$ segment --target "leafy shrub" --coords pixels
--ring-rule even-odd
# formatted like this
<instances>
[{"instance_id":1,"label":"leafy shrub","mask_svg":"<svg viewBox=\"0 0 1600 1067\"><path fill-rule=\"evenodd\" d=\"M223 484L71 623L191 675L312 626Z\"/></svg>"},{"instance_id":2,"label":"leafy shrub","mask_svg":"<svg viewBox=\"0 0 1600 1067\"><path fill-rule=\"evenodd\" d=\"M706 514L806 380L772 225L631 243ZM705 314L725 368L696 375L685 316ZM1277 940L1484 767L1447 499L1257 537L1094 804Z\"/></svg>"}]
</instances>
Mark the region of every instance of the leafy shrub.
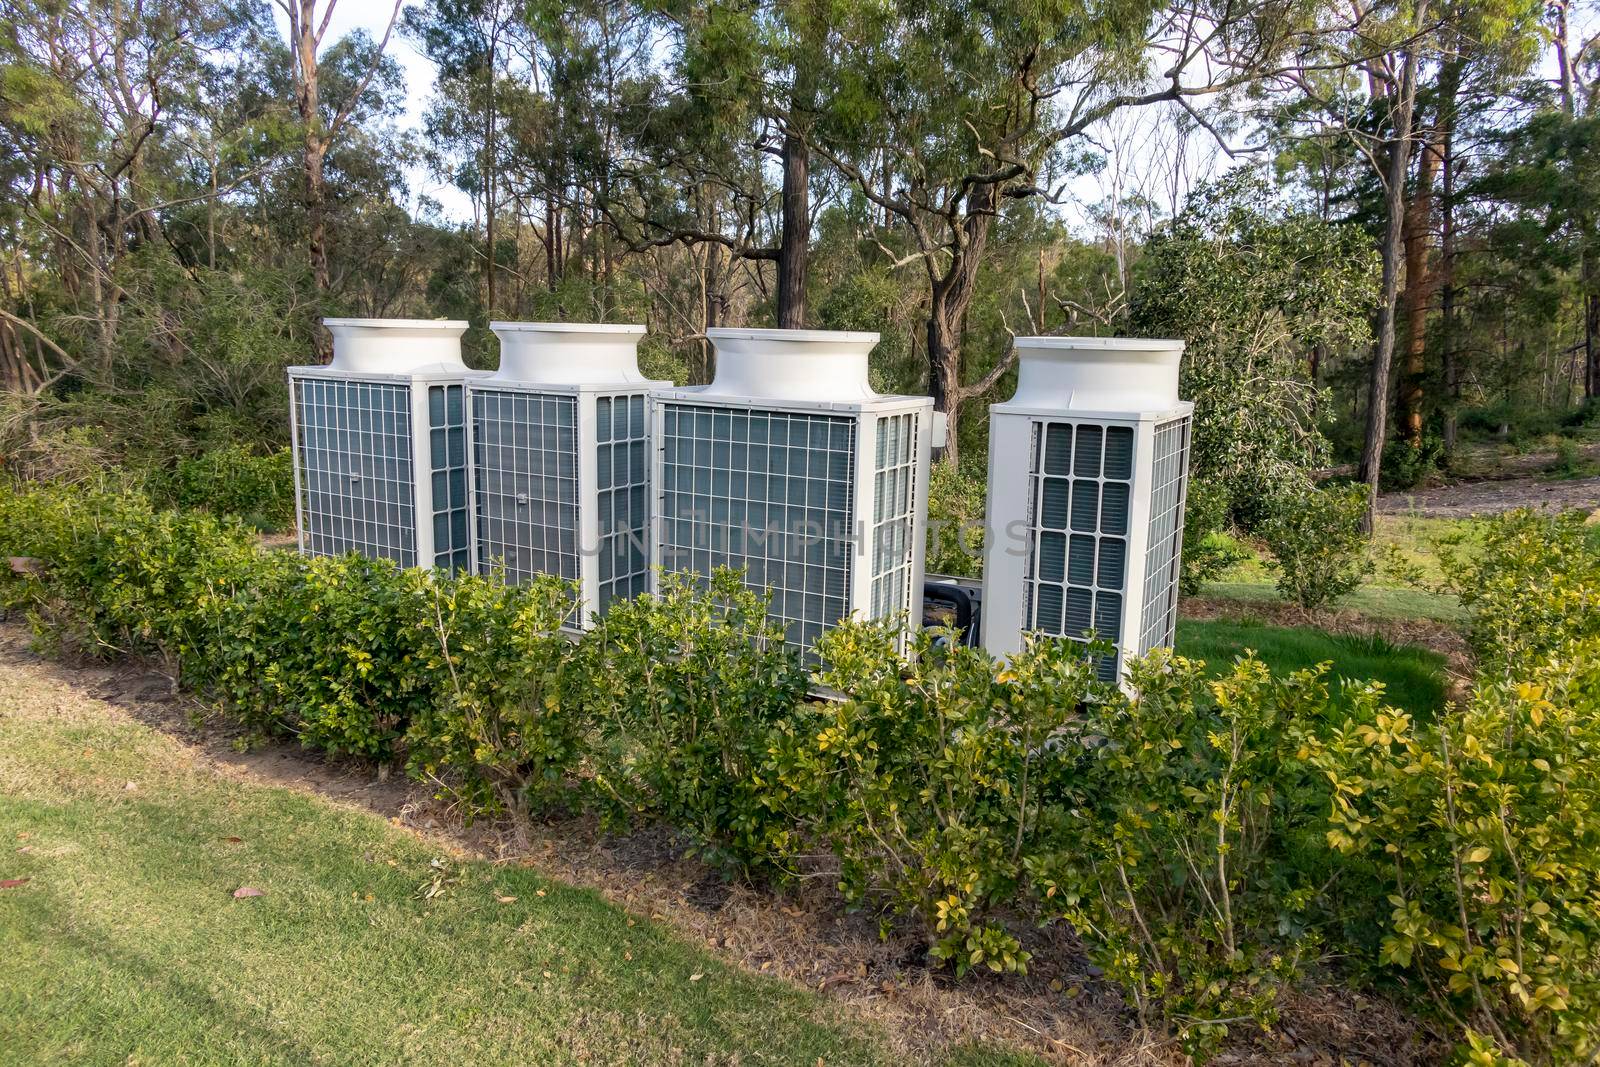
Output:
<instances>
[{"instance_id":1,"label":"leafy shrub","mask_svg":"<svg viewBox=\"0 0 1600 1067\"><path fill-rule=\"evenodd\" d=\"M27 611L39 635L91 655L122 654L155 657L180 677L186 661L209 639L207 621L197 609L211 569L252 551L249 533L235 523L208 516L155 509L140 495L47 486L16 494L0 494L0 553L42 559L48 567L48 581L37 578L11 582L7 599Z\"/></svg>"},{"instance_id":2,"label":"leafy shrub","mask_svg":"<svg viewBox=\"0 0 1600 1067\"><path fill-rule=\"evenodd\" d=\"M1286 495L1278 501L1260 531L1272 555L1272 567L1278 572L1277 587L1280 595L1307 609L1320 608L1352 592L1372 570L1367 540L1360 527L1367 503L1363 486L1327 486Z\"/></svg>"},{"instance_id":3,"label":"leafy shrub","mask_svg":"<svg viewBox=\"0 0 1600 1067\"><path fill-rule=\"evenodd\" d=\"M1443 442L1435 435L1426 435L1419 446L1399 438L1390 439L1385 445L1380 461L1380 488L1386 491L1406 491L1420 486L1437 472L1443 455Z\"/></svg>"},{"instance_id":4,"label":"leafy shrub","mask_svg":"<svg viewBox=\"0 0 1600 1067\"><path fill-rule=\"evenodd\" d=\"M263 456L237 445L219 448L179 461L164 491L177 507L240 517L266 529L282 529L291 525L294 518L293 480L291 453L286 448Z\"/></svg>"},{"instance_id":5,"label":"leafy shrub","mask_svg":"<svg viewBox=\"0 0 1600 1067\"><path fill-rule=\"evenodd\" d=\"M663 574L660 593L614 603L582 644L581 687L593 719L592 767L596 797L612 820L648 819L663 822L686 834L697 853L716 864L769 869L777 874L791 847L790 821L784 809L784 794L765 773L770 732L793 713L805 694L809 678L796 652L784 642L783 629L768 619L766 600L747 590L739 573L721 567L707 581L690 574Z\"/></svg>"},{"instance_id":6,"label":"leafy shrub","mask_svg":"<svg viewBox=\"0 0 1600 1067\"><path fill-rule=\"evenodd\" d=\"M1559 438L1555 443L1556 457L1547 470L1549 476L1556 479L1575 479L1593 477L1598 469L1596 463L1588 458L1577 442L1569 438Z\"/></svg>"},{"instance_id":7,"label":"leafy shrub","mask_svg":"<svg viewBox=\"0 0 1600 1067\"><path fill-rule=\"evenodd\" d=\"M1131 682L1139 695L1092 702L1070 739L1083 752L1068 786L1053 807L1060 824L1054 849L1029 861L1044 915L1064 918L1086 938L1092 955L1123 988L1147 1024L1166 1016L1190 1054L1202 1055L1228 1033L1229 1020L1274 1021L1278 991L1297 977L1304 959L1316 956L1319 923L1336 904L1327 894L1329 866L1316 848L1306 848L1321 827L1327 792L1298 756L1302 737L1331 715L1333 704L1323 667L1276 678L1255 658L1243 658L1222 678L1204 682L1204 664L1160 653L1132 666ZM1344 693L1344 699L1373 704L1381 697L1375 688Z\"/></svg>"},{"instance_id":8,"label":"leafy shrub","mask_svg":"<svg viewBox=\"0 0 1600 1067\"><path fill-rule=\"evenodd\" d=\"M413 712L407 736L411 771L461 797L469 812L490 811L526 815L531 808L555 802L585 751L581 693L574 691L576 644L561 629L574 611L571 585L554 577L542 577L520 589L489 578L464 577L434 584L432 608L412 624L423 633L421 665L437 679L442 696Z\"/></svg>"},{"instance_id":9,"label":"leafy shrub","mask_svg":"<svg viewBox=\"0 0 1600 1067\"><path fill-rule=\"evenodd\" d=\"M1462 713L1420 727L1406 715L1391 712L1352 722L1335 732L1314 758L1334 786L1329 843L1343 853L1368 856L1374 869L1388 874L1389 931L1381 946L1380 961L1416 974L1443 1017L1456 1021L1478 1062L1505 1062L1497 1056L1548 1064L1590 1062L1600 1048L1600 789L1600 641L1591 638L1568 645L1525 672L1526 679L1483 684Z\"/></svg>"},{"instance_id":10,"label":"leafy shrub","mask_svg":"<svg viewBox=\"0 0 1600 1067\"><path fill-rule=\"evenodd\" d=\"M1052 824L1051 783L1072 760L1067 750L1044 746L1091 694L1109 695L1081 654L1065 642L1037 642L1014 660L1007 673L983 650L938 643L949 634L927 629L918 634L909 660L902 662L892 626L857 622L839 626L824 636L817 649L827 665L818 678L845 698L817 708L816 721L793 726L779 749L781 770L817 817L817 835L830 844L841 864L841 889L852 902L877 901L893 912L915 914L931 932L931 955L953 961L959 972L980 965L996 970L1024 970L1028 956L994 914L1016 898L1038 835Z\"/></svg>"},{"instance_id":11,"label":"leafy shrub","mask_svg":"<svg viewBox=\"0 0 1600 1067\"><path fill-rule=\"evenodd\" d=\"M1187 490L1184 519L1180 583L1181 592L1187 596L1197 595L1205 583L1217 580L1231 567L1249 558L1249 554L1227 531L1231 503L1229 491L1223 483L1203 478L1191 478Z\"/></svg>"},{"instance_id":12,"label":"leafy shrub","mask_svg":"<svg viewBox=\"0 0 1600 1067\"><path fill-rule=\"evenodd\" d=\"M951 463L937 463L930 470L926 562L926 569L930 573L964 577L981 576L986 502L986 477L984 472Z\"/></svg>"},{"instance_id":13,"label":"leafy shrub","mask_svg":"<svg viewBox=\"0 0 1600 1067\"><path fill-rule=\"evenodd\" d=\"M338 754L351 754L386 762L392 760L411 719L434 704L440 680L425 668L434 637L414 624L432 610L437 581L431 571L401 570L392 561L346 556L309 559L303 565L302 577L278 604L263 603L268 610L296 613L294 624L277 629L276 659L264 667L269 708L290 709L286 726L307 746Z\"/></svg>"},{"instance_id":14,"label":"leafy shrub","mask_svg":"<svg viewBox=\"0 0 1600 1067\"><path fill-rule=\"evenodd\" d=\"M1471 615L1467 634L1484 673L1490 677L1506 677L1577 640L1600 636L1600 544L1580 511L1553 516L1521 509L1484 522L1481 546L1469 552L1458 548L1446 553L1447 584Z\"/></svg>"}]
</instances>

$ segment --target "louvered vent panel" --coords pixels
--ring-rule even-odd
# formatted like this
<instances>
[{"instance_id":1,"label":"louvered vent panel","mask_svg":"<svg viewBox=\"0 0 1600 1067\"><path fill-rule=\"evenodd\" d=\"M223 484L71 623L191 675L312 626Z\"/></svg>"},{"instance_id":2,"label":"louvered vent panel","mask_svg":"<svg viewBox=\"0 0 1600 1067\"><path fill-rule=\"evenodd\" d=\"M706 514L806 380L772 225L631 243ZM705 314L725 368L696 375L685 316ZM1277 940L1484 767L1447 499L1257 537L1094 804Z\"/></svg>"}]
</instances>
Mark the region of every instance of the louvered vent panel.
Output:
<instances>
[{"instance_id":1,"label":"louvered vent panel","mask_svg":"<svg viewBox=\"0 0 1600 1067\"><path fill-rule=\"evenodd\" d=\"M595 397L599 547L597 609L602 615L613 600L631 598L647 591L649 574L649 529L646 407L644 394Z\"/></svg>"},{"instance_id":2,"label":"louvered vent panel","mask_svg":"<svg viewBox=\"0 0 1600 1067\"><path fill-rule=\"evenodd\" d=\"M709 575L718 566L745 567L747 585L771 596L770 615L785 628L787 639L808 653L823 631L847 615L855 546L853 519L856 419L838 416L669 402L661 405L660 563L665 570Z\"/></svg>"},{"instance_id":3,"label":"louvered vent panel","mask_svg":"<svg viewBox=\"0 0 1600 1067\"><path fill-rule=\"evenodd\" d=\"M473 399L475 486L480 570L504 566L506 580L520 584L540 574L553 574L576 582L579 575L577 480L577 404L575 396L474 388Z\"/></svg>"},{"instance_id":4,"label":"louvered vent panel","mask_svg":"<svg viewBox=\"0 0 1600 1067\"><path fill-rule=\"evenodd\" d=\"M1141 619L1140 655L1156 647L1171 647L1175 636L1190 428L1190 418L1183 417L1158 425L1154 435L1154 467L1149 536L1144 577L1144 607Z\"/></svg>"},{"instance_id":5,"label":"louvered vent panel","mask_svg":"<svg viewBox=\"0 0 1600 1067\"><path fill-rule=\"evenodd\" d=\"M916 502L915 491L917 455L917 418L913 412L880 418L877 423L875 451L875 510L873 532L873 565L870 615L874 618L891 618L908 609L910 595Z\"/></svg>"},{"instance_id":6,"label":"louvered vent panel","mask_svg":"<svg viewBox=\"0 0 1600 1067\"><path fill-rule=\"evenodd\" d=\"M392 559L404 567L417 565L410 388L406 385L311 378L293 378L297 438L294 456L299 475L303 545L308 555L337 555L352 551L367 557Z\"/></svg>"},{"instance_id":7,"label":"louvered vent panel","mask_svg":"<svg viewBox=\"0 0 1600 1067\"><path fill-rule=\"evenodd\" d=\"M428 388L434 536L434 567L450 571L466 571L470 565L471 548L468 527L466 434L462 385L433 385Z\"/></svg>"},{"instance_id":8,"label":"louvered vent panel","mask_svg":"<svg viewBox=\"0 0 1600 1067\"><path fill-rule=\"evenodd\" d=\"M1132 428L1052 421L1036 423L1032 457L1033 511L1026 596L1027 628L1084 642L1091 630L1099 637L1116 641L1121 631L1127 577L1126 566L1134 436ZM1101 659L1096 670L1107 681L1117 678L1119 655Z\"/></svg>"}]
</instances>

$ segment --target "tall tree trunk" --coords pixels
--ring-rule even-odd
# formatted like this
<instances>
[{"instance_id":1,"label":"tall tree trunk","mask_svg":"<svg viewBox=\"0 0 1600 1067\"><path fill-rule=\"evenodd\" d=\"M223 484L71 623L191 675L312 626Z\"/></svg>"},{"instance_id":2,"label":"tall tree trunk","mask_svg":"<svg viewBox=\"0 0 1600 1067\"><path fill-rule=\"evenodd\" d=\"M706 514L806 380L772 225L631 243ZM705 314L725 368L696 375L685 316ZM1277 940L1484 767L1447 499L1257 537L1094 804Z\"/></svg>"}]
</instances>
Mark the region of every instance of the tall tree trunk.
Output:
<instances>
[{"instance_id":1,"label":"tall tree trunk","mask_svg":"<svg viewBox=\"0 0 1600 1067\"><path fill-rule=\"evenodd\" d=\"M965 220L962 225L959 240L943 250L949 253L949 264L943 274L932 277L926 336L930 391L936 409L947 414L944 460L955 464L959 459L959 420L962 401L971 395L962 383L961 350L966 316L975 292L977 279L996 206L997 190L991 183L975 187L969 194Z\"/></svg>"},{"instance_id":2,"label":"tall tree trunk","mask_svg":"<svg viewBox=\"0 0 1600 1067\"><path fill-rule=\"evenodd\" d=\"M1600 253L1595 248L1595 237L1591 232L1593 223L1588 216L1582 219L1585 229L1585 246L1582 254L1581 271L1585 308L1584 318L1585 376L1585 398L1590 399L1600 397Z\"/></svg>"},{"instance_id":3,"label":"tall tree trunk","mask_svg":"<svg viewBox=\"0 0 1600 1067\"><path fill-rule=\"evenodd\" d=\"M783 179L781 199L781 236L777 264L777 326L784 329L800 329L806 326L806 278L810 233L809 198L809 155L806 143L800 132L788 127L783 138Z\"/></svg>"},{"instance_id":4,"label":"tall tree trunk","mask_svg":"<svg viewBox=\"0 0 1600 1067\"><path fill-rule=\"evenodd\" d=\"M962 325L960 312L953 308L944 283L935 282L927 320L926 337L929 372L929 390L934 400L935 410L946 413L947 423L944 458L953 464L958 461L958 423L960 404L960 358Z\"/></svg>"},{"instance_id":5,"label":"tall tree trunk","mask_svg":"<svg viewBox=\"0 0 1600 1067\"><path fill-rule=\"evenodd\" d=\"M723 325L727 300L724 277L724 249L714 242L705 242L706 262L703 277L703 313L704 331ZM704 384L710 382L714 371L715 351L708 337L699 341L698 366L690 367L690 381L686 384Z\"/></svg>"},{"instance_id":6,"label":"tall tree trunk","mask_svg":"<svg viewBox=\"0 0 1600 1067\"><path fill-rule=\"evenodd\" d=\"M320 140L308 132L305 142L303 163L305 204L308 222L308 252L314 280L319 293L326 295L332 284L327 255L327 228L324 174L325 147Z\"/></svg>"},{"instance_id":7,"label":"tall tree trunk","mask_svg":"<svg viewBox=\"0 0 1600 1067\"><path fill-rule=\"evenodd\" d=\"M485 197L486 307L488 318L492 320L495 314L496 302L496 209L495 191L497 167L496 148L495 76L496 72L498 20L489 38L485 117L484 174Z\"/></svg>"},{"instance_id":8,"label":"tall tree trunk","mask_svg":"<svg viewBox=\"0 0 1600 1067\"><path fill-rule=\"evenodd\" d=\"M330 274L327 261L326 212L324 161L328 146L324 137L317 54L318 32L314 0L299 0L297 16L291 23L297 80L295 96L303 130L303 192L308 224L308 257L319 294L325 295L330 287Z\"/></svg>"},{"instance_id":9,"label":"tall tree trunk","mask_svg":"<svg viewBox=\"0 0 1600 1067\"><path fill-rule=\"evenodd\" d=\"M1426 332L1433 282L1428 262L1431 240L1433 189L1439 152L1435 134L1424 134L1420 143L1416 178L1403 220L1403 238L1405 269L1406 346L1399 393L1400 433L1410 447L1420 450L1423 444L1427 337Z\"/></svg>"},{"instance_id":10,"label":"tall tree trunk","mask_svg":"<svg viewBox=\"0 0 1600 1067\"><path fill-rule=\"evenodd\" d=\"M1360 472L1369 493L1362 526L1369 535L1373 531L1383 451L1387 433L1390 382L1396 339L1396 314L1399 289L1406 187L1418 62L1415 42L1406 52L1399 82L1387 163L1386 228L1381 248L1382 275L1378 330L1371 367L1367 415ZM1419 4L1416 16L1419 25L1423 22L1426 3Z\"/></svg>"},{"instance_id":11,"label":"tall tree trunk","mask_svg":"<svg viewBox=\"0 0 1600 1067\"><path fill-rule=\"evenodd\" d=\"M1441 236L1439 282L1441 289L1440 346L1444 397L1442 427L1443 447L1447 462L1456 450L1460 383L1460 370L1456 348L1458 338L1455 274L1456 239L1455 214L1455 186L1458 164L1454 149L1457 104L1462 63L1453 60L1442 72L1439 104L1441 160Z\"/></svg>"},{"instance_id":12,"label":"tall tree trunk","mask_svg":"<svg viewBox=\"0 0 1600 1067\"><path fill-rule=\"evenodd\" d=\"M1584 242L1580 265L1580 279L1584 300L1584 397L1591 399L1600 396L1600 261L1600 253L1594 248L1596 237L1593 218L1590 212L1579 210L1575 221ZM1549 9L1556 20L1553 35L1558 71L1558 91L1562 110L1570 120L1577 117L1577 73L1575 68L1581 57L1582 47L1576 55L1571 48L1567 0L1556 0Z\"/></svg>"}]
</instances>

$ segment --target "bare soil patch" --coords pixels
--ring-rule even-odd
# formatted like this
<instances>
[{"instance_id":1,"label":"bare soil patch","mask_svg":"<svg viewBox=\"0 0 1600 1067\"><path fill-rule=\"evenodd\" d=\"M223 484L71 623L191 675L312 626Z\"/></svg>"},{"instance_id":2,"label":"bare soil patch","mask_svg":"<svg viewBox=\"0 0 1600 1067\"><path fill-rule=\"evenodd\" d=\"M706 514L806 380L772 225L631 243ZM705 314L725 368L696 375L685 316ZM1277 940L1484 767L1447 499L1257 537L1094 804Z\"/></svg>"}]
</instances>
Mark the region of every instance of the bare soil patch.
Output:
<instances>
[{"instance_id":1,"label":"bare soil patch","mask_svg":"<svg viewBox=\"0 0 1600 1067\"><path fill-rule=\"evenodd\" d=\"M1469 481L1399 493L1387 493L1380 496L1378 506L1380 513L1436 518L1468 518L1479 515L1497 514L1523 507L1556 511L1576 509L1592 512L1600 508L1600 478L1559 480L1520 477L1505 479Z\"/></svg>"},{"instance_id":2,"label":"bare soil patch","mask_svg":"<svg viewBox=\"0 0 1600 1067\"><path fill-rule=\"evenodd\" d=\"M1038 931L1031 940L1038 964L1025 979L971 976L957 984L947 971L926 967L926 943L907 930L881 933L876 918L845 909L821 861L815 876L784 892L729 881L689 856L669 834L654 830L608 835L590 818L559 819L521 826L464 823L425 786L370 765L325 759L287 743L244 747L245 734L225 718L177 691L167 676L133 663L62 664L34 654L26 628L0 619L0 684L39 692L39 715L123 716L160 730L221 773L304 791L375 813L457 855L530 866L543 874L595 890L642 922L662 922L683 937L698 939L730 963L819 990L845 1010L883 1026L910 1062L924 1062L937 1051L966 1040L996 1041L1029 1050L1051 1062L1089 1067L1186 1062L1176 1045L1141 1030L1116 989L1102 979L1064 928ZM1440 1061L1442 1048L1390 1002L1331 987L1289 996L1282 1023L1272 1034L1246 1033L1212 1062L1249 1065L1366 1063L1402 1067Z\"/></svg>"}]
</instances>

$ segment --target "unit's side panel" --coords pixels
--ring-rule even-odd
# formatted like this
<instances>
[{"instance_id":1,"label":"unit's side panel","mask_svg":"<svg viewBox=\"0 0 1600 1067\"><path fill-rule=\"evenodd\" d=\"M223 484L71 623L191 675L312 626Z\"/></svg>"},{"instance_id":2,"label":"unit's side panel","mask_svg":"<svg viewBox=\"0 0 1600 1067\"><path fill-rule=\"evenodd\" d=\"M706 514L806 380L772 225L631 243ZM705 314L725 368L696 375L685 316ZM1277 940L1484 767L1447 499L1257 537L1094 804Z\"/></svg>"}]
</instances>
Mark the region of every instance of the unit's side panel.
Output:
<instances>
[{"instance_id":1,"label":"unit's side panel","mask_svg":"<svg viewBox=\"0 0 1600 1067\"><path fill-rule=\"evenodd\" d=\"M486 573L503 566L506 580L519 585L541 574L553 574L575 583L579 577L576 411L576 396L495 389L474 390L474 434L478 460L474 487L479 535L478 544L479 569Z\"/></svg>"},{"instance_id":2,"label":"unit's side panel","mask_svg":"<svg viewBox=\"0 0 1600 1067\"><path fill-rule=\"evenodd\" d=\"M918 413L914 410L879 416L874 420L872 513L866 516L871 582L866 614L872 619L895 618L911 610L915 520L918 503L917 488L919 445Z\"/></svg>"},{"instance_id":3,"label":"unit's side panel","mask_svg":"<svg viewBox=\"0 0 1600 1067\"><path fill-rule=\"evenodd\" d=\"M290 372L288 379L290 394L290 433L292 452L291 466L295 506L296 540L298 551L303 555L307 553L305 525L305 500L302 481L302 455L304 444L301 435L300 407L302 402L301 380Z\"/></svg>"},{"instance_id":4,"label":"unit's side panel","mask_svg":"<svg viewBox=\"0 0 1600 1067\"><path fill-rule=\"evenodd\" d=\"M650 497L650 459L645 394L639 393L596 396L594 400L596 433L598 552L597 612L603 614L613 601L629 599L647 591L649 581Z\"/></svg>"},{"instance_id":5,"label":"unit's side panel","mask_svg":"<svg viewBox=\"0 0 1600 1067\"><path fill-rule=\"evenodd\" d=\"M352 551L371 558L390 558L404 566L417 565L411 393L406 385L308 377L295 380L296 475L299 485L302 550L309 556L337 555Z\"/></svg>"},{"instance_id":6,"label":"unit's side panel","mask_svg":"<svg viewBox=\"0 0 1600 1067\"><path fill-rule=\"evenodd\" d=\"M771 596L770 615L785 628L789 641L808 651L822 632L849 613L854 544L853 509L857 419L829 414L700 405L667 401L661 403L661 473L658 551L660 567L669 572L694 572L703 578L722 565L745 569L747 586Z\"/></svg>"},{"instance_id":7,"label":"unit's side panel","mask_svg":"<svg viewBox=\"0 0 1600 1067\"><path fill-rule=\"evenodd\" d=\"M1037 448L1035 423L1025 416L992 412L990 423L990 443L984 541L982 635L983 646L995 656L1008 656L1021 650L1027 614L1027 566L1035 513L1033 462L1029 454Z\"/></svg>"},{"instance_id":8,"label":"unit's side panel","mask_svg":"<svg viewBox=\"0 0 1600 1067\"><path fill-rule=\"evenodd\" d=\"M1030 533L1025 628L1083 641L1090 632L1116 642L1122 632L1126 595L1129 521L1135 430L1130 426L1052 420L1038 423L1031 473L1038 507ZM1097 669L1103 680L1116 680L1120 666L1121 652L1101 659Z\"/></svg>"},{"instance_id":9,"label":"unit's side panel","mask_svg":"<svg viewBox=\"0 0 1600 1067\"><path fill-rule=\"evenodd\" d=\"M429 439L433 567L455 573L471 567L468 514L466 430L464 388L460 383L426 384Z\"/></svg>"},{"instance_id":10,"label":"unit's side panel","mask_svg":"<svg viewBox=\"0 0 1600 1067\"><path fill-rule=\"evenodd\" d=\"M1190 418L1185 416L1160 424L1155 428L1149 535L1143 582L1144 605L1138 650L1141 655L1153 648L1172 646L1176 626L1190 429Z\"/></svg>"}]
</instances>

